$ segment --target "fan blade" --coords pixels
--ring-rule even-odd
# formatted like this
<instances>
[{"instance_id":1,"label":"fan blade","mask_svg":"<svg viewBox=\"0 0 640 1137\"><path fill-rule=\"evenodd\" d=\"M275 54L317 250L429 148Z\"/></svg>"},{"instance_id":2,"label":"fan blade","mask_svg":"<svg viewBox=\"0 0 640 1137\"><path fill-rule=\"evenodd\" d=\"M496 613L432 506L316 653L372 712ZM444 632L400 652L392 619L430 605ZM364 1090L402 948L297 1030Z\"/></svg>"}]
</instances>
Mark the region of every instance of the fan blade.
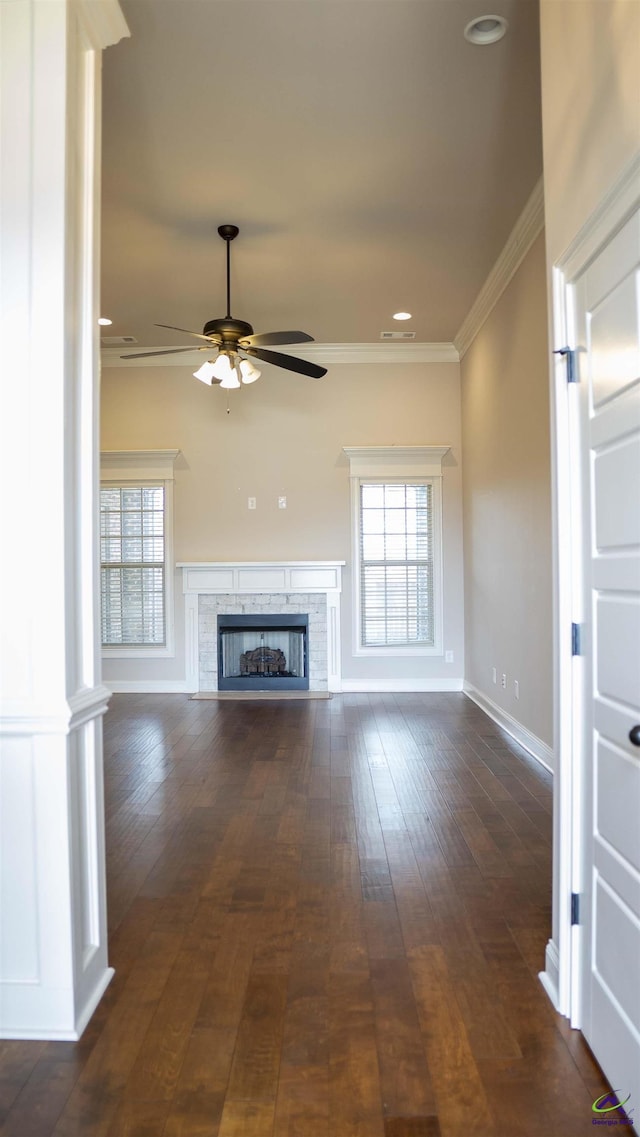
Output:
<instances>
[{"instance_id":1,"label":"fan blade","mask_svg":"<svg viewBox=\"0 0 640 1137\"><path fill-rule=\"evenodd\" d=\"M174 326L161 324L154 324L154 326L165 328L172 330L177 330L204 340L208 343L216 342L220 342L220 337L215 337L205 336L200 333L197 333L187 329L179 328Z\"/></svg>"},{"instance_id":2,"label":"fan blade","mask_svg":"<svg viewBox=\"0 0 640 1137\"><path fill-rule=\"evenodd\" d=\"M255 347L241 348L247 354L258 358L268 363L317 379L322 378L328 370L310 362L302 359L277 352L270 351Z\"/></svg>"},{"instance_id":3,"label":"fan blade","mask_svg":"<svg viewBox=\"0 0 640 1137\"><path fill-rule=\"evenodd\" d=\"M244 345L253 346L284 345L300 343L313 341L313 337L300 331L282 331L269 333L255 334L245 337L239 341L239 346L243 347Z\"/></svg>"},{"instance_id":4,"label":"fan blade","mask_svg":"<svg viewBox=\"0 0 640 1137\"><path fill-rule=\"evenodd\" d=\"M208 348L197 346L188 346L179 348L150 351L121 355L120 358L126 359L159 356L178 353L201 351L206 351ZM215 348L216 344L208 343L209 350Z\"/></svg>"}]
</instances>

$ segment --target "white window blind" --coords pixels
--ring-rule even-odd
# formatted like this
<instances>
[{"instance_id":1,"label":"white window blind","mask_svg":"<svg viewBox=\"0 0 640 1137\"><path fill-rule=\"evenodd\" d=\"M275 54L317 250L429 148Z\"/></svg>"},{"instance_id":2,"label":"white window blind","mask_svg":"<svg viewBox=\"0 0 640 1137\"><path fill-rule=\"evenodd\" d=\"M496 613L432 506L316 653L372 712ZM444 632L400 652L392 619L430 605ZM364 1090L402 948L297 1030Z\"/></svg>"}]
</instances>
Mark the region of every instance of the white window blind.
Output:
<instances>
[{"instance_id":1,"label":"white window blind","mask_svg":"<svg viewBox=\"0 0 640 1137\"><path fill-rule=\"evenodd\" d=\"M161 485L110 486L100 488L101 566L101 607L102 639L103 645L164 645L166 640L165 625L165 488Z\"/></svg>"},{"instance_id":2,"label":"white window blind","mask_svg":"<svg viewBox=\"0 0 640 1137\"><path fill-rule=\"evenodd\" d=\"M360 481L360 589L361 641L363 646L413 645L433 646L435 642L433 486L429 481L402 482Z\"/></svg>"}]
</instances>

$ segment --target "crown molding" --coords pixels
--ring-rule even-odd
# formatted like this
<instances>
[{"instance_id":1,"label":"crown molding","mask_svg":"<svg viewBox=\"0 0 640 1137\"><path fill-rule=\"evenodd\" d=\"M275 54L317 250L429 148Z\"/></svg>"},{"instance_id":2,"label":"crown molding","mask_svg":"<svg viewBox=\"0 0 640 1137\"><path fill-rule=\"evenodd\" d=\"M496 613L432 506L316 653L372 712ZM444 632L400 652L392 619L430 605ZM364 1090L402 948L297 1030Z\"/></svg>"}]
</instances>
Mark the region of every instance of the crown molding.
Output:
<instances>
[{"instance_id":1,"label":"crown molding","mask_svg":"<svg viewBox=\"0 0 640 1137\"><path fill-rule=\"evenodd\" d=\"M634 156L611 187L560 257L555 263L557 268L561 270L565 280L571 281L578 275L612 233L623 224L640 203L640 150Z\"/></svg>"},{"instance_id":2,"label":"crown molding","mask_svg":"<svg viewBox=\"0 0 640 1137\"><path fill-rule=\"evenodd\" d=\"M324 365L362 363L368 364L383 363L459 363L459 353L453 343L384 343L322 344L305 345L303 352L295 349L296 356ZM101 352L102 368L118 367L122 368L137 367L180 367L192 370L203 362L204 353L197 348L190 352L164 357L151 356L135 359L122 358L122 352L127 350L127 344L117 347L103 348ZM143 347L139 345L131 345L132 350L149 351L161 351L166 345ZM260 366L268 366L261 362Z\"/></svg>"},{"instance_id":3,"label":"crown molding","mask_svg":"<svg viewBox=\"0 0 640 1137\"><path fill-rule=\"evenodd\" d=\"M351 477L422 476L441 476L443 457L451 450L449 446L414 445L404 446L368 446L342 447L349 460Z\"/></svg>"},{"instance_id":4,"label":"crown molding","mask_svg":"<svg viewBox=\"0 0 640 1137\"><path fill-rule=\"evenodd\" d=\"M76 7L83 24L94 48L100 50L113 45L131 34L119 4L117 0L76 0Z\"/></svg>"},{"instance_id":5,"label":"crown molding","mask_svg":"<svg viewBox=\"0 0 640 1137\"><path fill-rule=\"evenodd\" d=\"M173 480L175 461L180 453L180 449L150 449L150 450L110 451L100 451L100 469L102 481L133 481L146 478L153 480Z\"/></svg>"},{"instance_id":6,"label":"crown molding","mask_svg":"<svg viewBox=\"0 0 640 1137\"><path fill-rule=\"evenodd\" d=\"M540 178L512 231L506 243L454 339L454 344L458 351L461 360L505 290L535 240L544 227L544 194L543 179Z\"/></svg>"},{"instance_id":7,"label":"crown molding","mask_svg":"<svg viewBox=\"0 0 640 1137\"><path fill-rule=\"evenodd\" d=\"M312 347L305 347L304 356L328 363L440 363L459 362L459 353L452 342L410 343L391 343L387 341L379 343L339 344L318 344Z\"/></svg>"}]
</instances>

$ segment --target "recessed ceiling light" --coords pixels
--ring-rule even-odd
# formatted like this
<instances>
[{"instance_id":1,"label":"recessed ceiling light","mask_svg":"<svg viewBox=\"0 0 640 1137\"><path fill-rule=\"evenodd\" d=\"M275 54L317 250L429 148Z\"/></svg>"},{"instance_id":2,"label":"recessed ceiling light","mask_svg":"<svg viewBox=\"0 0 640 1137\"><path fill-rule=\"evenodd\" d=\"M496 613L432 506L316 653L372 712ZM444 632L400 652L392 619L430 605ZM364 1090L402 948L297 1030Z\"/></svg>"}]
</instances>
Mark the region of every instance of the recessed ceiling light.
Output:
<instances>
[{"instance_id":1,"label":"recessed ceiling light","mask_svg":"<svg viewBox=\"0 0 640 1137\"><path fill-rule=\"evenodd\" d=\"M108 326L112 325L112 320L108 318L104 317L100 317L98 320L98 324L101 326Z\"/></svg>"},{"instance_id":2,"label":"recessed ceiling light","mask_svg":"<svg viewBox=\"0 0 640 1137\"><path fill-rule=\"evenodd\" d=\"M488 15L475 18L468 23L464 30L464 36L469 42L480 45L487 45L498 41L505 35L508 25L507 21L504 17L495 15Z\"/></svg>"},{"instance_id":3,"label":"recessed ceiling light","mask_svg":"<svg viewBox=\"0 0 640 1137\"><path fill-rule=\"evenodd\" d=\"M412 314L408 312L399 311L393 315L393 319L401 321L404 320L408 320L412 318Z\"/></svg>"}]
</instances>

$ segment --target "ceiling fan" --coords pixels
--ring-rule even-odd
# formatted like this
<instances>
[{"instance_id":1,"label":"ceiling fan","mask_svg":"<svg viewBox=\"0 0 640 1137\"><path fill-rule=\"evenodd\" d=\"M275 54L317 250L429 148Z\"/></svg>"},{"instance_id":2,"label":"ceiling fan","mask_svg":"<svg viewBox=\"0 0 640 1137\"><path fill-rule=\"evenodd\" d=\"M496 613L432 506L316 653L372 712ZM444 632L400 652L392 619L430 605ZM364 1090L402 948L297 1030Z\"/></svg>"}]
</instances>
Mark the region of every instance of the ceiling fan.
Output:
<instances>
[{"instance_id":1,"label":"ceiling fan","mask_svg":"<svg viewBox=\"0 0 640 1137\"><path fill-rule=\"evenodd\" d=\"M301 331L284 331L254 334L252 326L245 321L231 317L230 284L230 244L240 232L236 225L226 224L218 227L218 233L226 243L226 271L227 313L225 317L207 321L201 334L161 323L155 326L183 332L205 342L207 346L191 346L136 353L120 356L127 359L166 355L197 350L210 352L212 348L216 351L216 359L205 362L194 375L209 386L218 383L222 388L234 388L254 381L262 374L245 356L251 356L280 367L317 379L326 374L326 369L308 361L279 352L264 350L267 345L293 344L313 341L313 337Z\"/></svg>"}]
</instances>

